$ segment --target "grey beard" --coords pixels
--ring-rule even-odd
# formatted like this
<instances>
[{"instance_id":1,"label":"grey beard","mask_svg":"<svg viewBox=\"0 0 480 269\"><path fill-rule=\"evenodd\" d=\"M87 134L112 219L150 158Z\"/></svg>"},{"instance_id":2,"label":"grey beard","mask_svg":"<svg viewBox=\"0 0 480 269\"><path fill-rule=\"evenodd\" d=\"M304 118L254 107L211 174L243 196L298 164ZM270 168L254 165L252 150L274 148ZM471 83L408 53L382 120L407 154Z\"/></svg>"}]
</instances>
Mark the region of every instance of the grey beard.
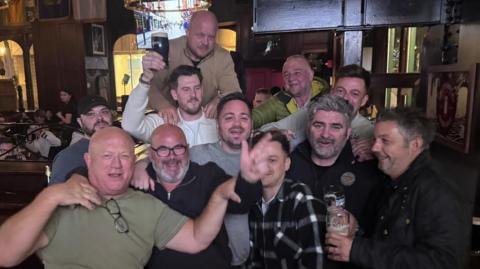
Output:
<instances>
[{"instance_id":1,"label":"grey beard","mask_svg":"<svg viewBox=\"0 0 480 269\"><path fill-rule=\"evenodd\" d=\"M181 181L185 176L188 170L189 164L189 160L184 167L181 167L180 172L175 176L171 176L167 174L154 163L156 162L152 162L152 166L157 176L157 178L159 178L163 181L167 182L168 183L177 183Z\"/></svg>"}]
</instances>

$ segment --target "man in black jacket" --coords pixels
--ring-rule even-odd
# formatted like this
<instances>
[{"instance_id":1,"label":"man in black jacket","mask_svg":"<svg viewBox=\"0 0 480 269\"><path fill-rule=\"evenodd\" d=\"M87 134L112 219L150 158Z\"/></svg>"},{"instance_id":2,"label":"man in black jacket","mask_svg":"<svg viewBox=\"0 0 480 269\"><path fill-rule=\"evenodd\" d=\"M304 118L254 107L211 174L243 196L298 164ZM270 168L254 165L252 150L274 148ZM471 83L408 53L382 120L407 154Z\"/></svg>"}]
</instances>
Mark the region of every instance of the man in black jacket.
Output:
<instances>
[{"instance_id":1,"label":"man in black jacket","mask_svg":"<svg viewBox=\"0 0 480 269\"><path fill-rule=\"evenodd\" d=\"M146 168L149 177L155 180L153 188L150 193L175 210L187 216L198 216L203 210L216 187L231 177L224 172L219 166L212 162L201 165L194 162L190 162L188 146L185 136L180 128L173 125L166 124L159 127L151 134L151 147L149 151L149 157L152 162ZM147 268L173 268L177 269L188 268L230 268L231 255L226 232L223 228L212 244L205 250L197 254L192 255L166 249L160 250L155 248ZM226 211L235 214L246 213L261 194L261 185L251 184L243 178L250 178L242 173L242 177L237 180L236 191L242 199L242 204L230 203Z\"/></svg>"},{"instance_id":2,"label":"man in black jacket","mask_svg":"<svg viewBox=\"0 0 480 269\"><path fill-rule=\"evenodd\" d=\"M374 161L367 161L359 162L354 157L349 139L351 132L351 124L353 108L349 103L339 96L331 95L323 95L309 105L306 131L307 140L297 146L290 156L292 161L291 167L287 173L287 177L298 179L308 185L316 197L323 199L324 187L331 185L335 185L343 187L345 194L345 208L354 215L363 231L367 231L371 228L372 210L378 196L381 175Z\"/></svg>"},{"instance_id":3,"label":"man in black jacket","mask_svg":"<svg viewBox=\"0 0 480 269\"><path fill-rule=\"evenodd\" d=\"M378 116L374 133L375 139L372 150L378 159L378 167L391 178L390 186L387 187L375 219L376 223L371 237L367 238L359 236L350 238L333 233L327 233L327 239L329 258L339 261L349 261L362 267L379 269L388 268L400 268L404 269L413 268L459 268L462 253L466 248L461 231L467 227L462 227L458 200L445 181L440 178L432 168L428 148L434 136L434 132L429 121L416 111L405 109L394 111L388 110Z\"/></svg>"}]
</instances>

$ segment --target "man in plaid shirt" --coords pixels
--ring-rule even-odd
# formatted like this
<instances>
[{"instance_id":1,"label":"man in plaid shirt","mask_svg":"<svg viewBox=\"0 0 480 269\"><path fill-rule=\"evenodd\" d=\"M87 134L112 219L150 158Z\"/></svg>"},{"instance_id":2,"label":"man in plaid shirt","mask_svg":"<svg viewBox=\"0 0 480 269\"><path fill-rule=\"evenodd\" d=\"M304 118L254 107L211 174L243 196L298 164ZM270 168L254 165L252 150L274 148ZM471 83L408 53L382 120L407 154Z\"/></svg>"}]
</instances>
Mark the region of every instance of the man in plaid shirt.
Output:
<instances>
[{"instance_id":1,"label":"man in plaid shirt","mask_svg":"<svg viewBox=\"0 0 480 269\"><path fill-rule=\"evenodd\" d=\"M323 202L313 196L309 187L302 183L285 178L285 172L290 168L289 143L286 137L279 131L270 131L257 135L253 140L254 145L260 140L270 139L265 146L264 153L269 157L261 164L268 172L261 179L263 190L262 200L250 209L249 219L250 233L252 248L249 261L247 263L247 268L322 268L323 262L323 252L320 238L325 232L325 217L317 214L317 212L326 212Z\"/></svg>"}]
</instances>

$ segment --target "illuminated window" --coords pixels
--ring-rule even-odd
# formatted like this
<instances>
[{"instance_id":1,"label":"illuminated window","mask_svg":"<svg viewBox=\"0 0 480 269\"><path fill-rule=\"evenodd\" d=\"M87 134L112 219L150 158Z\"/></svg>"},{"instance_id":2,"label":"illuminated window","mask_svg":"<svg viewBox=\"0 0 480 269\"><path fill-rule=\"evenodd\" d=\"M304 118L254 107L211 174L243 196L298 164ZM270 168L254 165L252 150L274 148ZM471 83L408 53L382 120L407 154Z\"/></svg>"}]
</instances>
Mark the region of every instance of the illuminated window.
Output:
<instances>
[{"instance_id":1,"label":"illuminated window","mask_svg":"<svg viewBox=\"0 0 480 269\"><path fill-rule=\"evenodd\" d=\"M136 40L136 36L132 34L121 36L114 44L114 58L115 80L115 84L117 103L121 104L121 96L130 94L132 90L137 84L142 71L142 65L141 61L142 57L145 53L145 50L137 49Z\"/></svg>"}]
</instances>

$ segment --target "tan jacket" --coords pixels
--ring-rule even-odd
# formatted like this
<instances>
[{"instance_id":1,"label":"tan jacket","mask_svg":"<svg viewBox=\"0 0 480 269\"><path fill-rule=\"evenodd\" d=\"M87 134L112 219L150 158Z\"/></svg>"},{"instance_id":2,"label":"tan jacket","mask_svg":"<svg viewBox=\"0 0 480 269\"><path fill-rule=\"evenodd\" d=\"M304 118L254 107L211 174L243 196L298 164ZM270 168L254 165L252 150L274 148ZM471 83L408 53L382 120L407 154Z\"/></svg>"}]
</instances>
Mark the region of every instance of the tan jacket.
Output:
<instances>
[{"instance_id":1,"label":"tan jacket","mask_svg":"<svg viewBox=\"0 0 480 269\"><path fill-rule=\"evenodd\" d=\"M233 61L228 51L216 45L213 52L202 60L197 67L200 68L203 76L203 96L202 105L204 106L218 95L222 96L232 92L241 91L234 67ZM192 62L185 53L187 38L183 36L169 41L169 64L166 69L156 72L155 76L151 82L151 87L149 93L149 106L154 109L159 110L169 103L173 106L177 106L171 96L168 85L168 78L174 69L180 65L188 65L193 66Z\"/></svg>"}]
</instances>

